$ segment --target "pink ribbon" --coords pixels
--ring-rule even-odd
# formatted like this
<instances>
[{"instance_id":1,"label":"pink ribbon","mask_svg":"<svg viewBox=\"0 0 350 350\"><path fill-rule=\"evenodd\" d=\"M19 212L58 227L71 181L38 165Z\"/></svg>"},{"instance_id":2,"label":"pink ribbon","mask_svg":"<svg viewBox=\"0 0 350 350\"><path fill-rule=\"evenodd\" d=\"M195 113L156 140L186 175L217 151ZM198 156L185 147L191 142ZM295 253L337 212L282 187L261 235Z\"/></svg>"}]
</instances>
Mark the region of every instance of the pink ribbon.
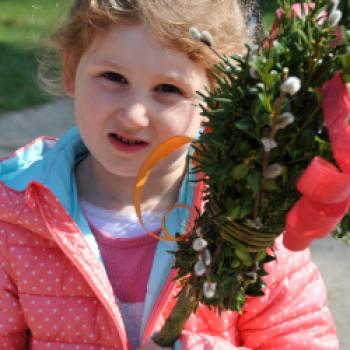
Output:
<instances>
[{"instance_id":1,"label":"pink ribbon","mask_svg":"<svg viewBox=\"0 0 350 350\"><path fill-rule=\"evenodd\" d=\"M321 90L324 96L322 105L325 124L327 126L333 154L339 168L320 157L315 157L297 183L297 189L303 195L288 213L284 236L284 245L289 249L295 251L302 250L309 246L313 239L324 237L332 231L350 209L350 125L348 119L350 115L350 96L345 85L342 80L340 73L336 73L331 80L325 83Z\"/></svg>"}]
</instances>

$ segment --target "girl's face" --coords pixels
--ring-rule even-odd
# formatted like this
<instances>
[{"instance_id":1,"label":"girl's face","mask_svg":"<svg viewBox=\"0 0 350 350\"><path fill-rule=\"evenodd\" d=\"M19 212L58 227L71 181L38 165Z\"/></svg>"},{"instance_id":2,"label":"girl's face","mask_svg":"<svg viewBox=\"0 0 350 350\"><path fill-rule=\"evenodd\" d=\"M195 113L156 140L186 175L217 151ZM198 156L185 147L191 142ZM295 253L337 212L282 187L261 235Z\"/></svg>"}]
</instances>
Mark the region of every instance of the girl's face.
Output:
<instances>
[{"instance_id":1,"label":"girl's face","mask_svg":"<svg viewBox=\"0 0 350 350\"><path fill-rule=\"evenodd\" d=\"M161 46L150 35L142 24L133 26L114 26L102 37L97 37L90 47L82 56L77 67L75 79L71 79L65 71L65 83L68 94L74 97L76 120L83 140L90 152L92 162L101 169L117 176L135 176L146 156L163 141L175 135L184 135L193 137L199 129L202 119L199 108L194 105L198 102L195 91L199 90L203 91L205 85L209 85L205 69L192 61L182 52L170 50ZM156 171L168 171L172 164L180 164L185 158L186 150L185 146L160 164Z\"/></svg>"}]
</instances>

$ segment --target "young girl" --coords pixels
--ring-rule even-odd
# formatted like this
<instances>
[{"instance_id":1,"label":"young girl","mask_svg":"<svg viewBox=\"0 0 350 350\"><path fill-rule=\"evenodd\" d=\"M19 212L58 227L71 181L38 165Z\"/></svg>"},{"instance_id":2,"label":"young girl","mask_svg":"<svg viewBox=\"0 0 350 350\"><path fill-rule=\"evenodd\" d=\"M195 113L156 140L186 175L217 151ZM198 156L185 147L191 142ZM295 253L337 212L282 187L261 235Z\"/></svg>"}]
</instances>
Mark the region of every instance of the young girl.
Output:
<instances>
[{"instance_id":1,"label":"young girl","mask_svg":"<svg viewBox=\"0 0 350 350\"><path fill-rule=\"evenodd\" d=\"M237 2L233 0L146 0L75 0L67 23L51 37L61 56L63 66L62 79L66 92L74 101L77 127L70 130L59 141L46 137L37 139L0 162L0 257L1 261L0 290L0 350L31 349L95 350L160 349L151 340L152 335L160 329L175 302L174 296L179 288L173 280L173 256L167 251L176 249L175 243L160 241L148 235L138 223L134 213L132 195L137 172L147 155L164 140L176 135L195 136L203 122L195 92L211 86L210 74L216 61L207 47L191 40L187 30L192 26L211 31L217 49L223 53L242 52L246 38L245 20ZM241 315L231 311L221 315L201 305L187 322L181 336L175 345L175 349L328 349L338 349L335 328L326 303L326 292L317 269L311 262L309 251L291 254L276 241L277 262L270 263L265 297L248 299ZM177 203L200 207L200 189L186 170L187 149L183 148L156 167L146 186L142 207L147 229L161 236L160 221L163 214ZM184 209L178 208L168 217L167 226L172 232L180 232L192 219Z\"/></svg>"}]
</instances>

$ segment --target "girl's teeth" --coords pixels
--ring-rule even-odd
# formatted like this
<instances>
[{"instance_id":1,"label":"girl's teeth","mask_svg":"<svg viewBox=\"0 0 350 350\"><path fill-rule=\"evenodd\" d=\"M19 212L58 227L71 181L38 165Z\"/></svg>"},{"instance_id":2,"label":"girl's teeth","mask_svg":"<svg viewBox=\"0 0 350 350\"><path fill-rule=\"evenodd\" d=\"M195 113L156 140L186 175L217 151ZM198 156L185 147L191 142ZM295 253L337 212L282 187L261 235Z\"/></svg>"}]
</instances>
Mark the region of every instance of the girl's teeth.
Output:
<instances>
[{"instance_id":1,"label":"girl's teeth","mask_svg":"<svg viewBox=\"0 0 350 350\"><path fill-rule=\"evenodd\" d=\"M118 135L115 136L124 143L129 144L142 144L145 142L137 141L132 141L124 138Z\"/></svg>"}]
</instances>

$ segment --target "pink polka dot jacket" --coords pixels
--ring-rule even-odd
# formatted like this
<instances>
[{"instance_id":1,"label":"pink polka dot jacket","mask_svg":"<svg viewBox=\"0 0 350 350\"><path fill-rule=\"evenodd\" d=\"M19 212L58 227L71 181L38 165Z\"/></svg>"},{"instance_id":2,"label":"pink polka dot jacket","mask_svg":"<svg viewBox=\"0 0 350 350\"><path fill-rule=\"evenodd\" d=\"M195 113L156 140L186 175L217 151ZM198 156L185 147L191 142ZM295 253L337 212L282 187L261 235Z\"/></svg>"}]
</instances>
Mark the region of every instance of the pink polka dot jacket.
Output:
<instances>
[{"instance_id":1,"label":"pink polka dot jacket","mask_svg":"<svg viewBox=\"0 0 350 350\"><path fill-rule=\"evenodd\" d=\"M79 208L73 166L86 155L87 151L81 140L77 129L73 128L59 141L48 138L39 138L0 162L0 350L78 350L126 350L130 348L122 318L99 252L97 244L87 222ZM279 239L276 243L277 261L267 265L270 274L266 279L266 296L259 298L249 298L241 315L230 311L219 316L203 305L191 316L174 348L185 350L228 350L239 349L280 350L290 349L325 350L338 349L335 327L327 307L326 292L318 270L310 260L309 252L292 253L283 248ZM173 242L158 242L148 283L140 338L143 343L161 327L174 304L174 296L179 288L172 280L173 256L166 251L175 249ZM198 184L190 181L190 174L184 178L178 201L190 205L198 204L200 199ZM192 220L181 207L169 216L167 226L174 233Z\"/></svg>"}]
</instances>

